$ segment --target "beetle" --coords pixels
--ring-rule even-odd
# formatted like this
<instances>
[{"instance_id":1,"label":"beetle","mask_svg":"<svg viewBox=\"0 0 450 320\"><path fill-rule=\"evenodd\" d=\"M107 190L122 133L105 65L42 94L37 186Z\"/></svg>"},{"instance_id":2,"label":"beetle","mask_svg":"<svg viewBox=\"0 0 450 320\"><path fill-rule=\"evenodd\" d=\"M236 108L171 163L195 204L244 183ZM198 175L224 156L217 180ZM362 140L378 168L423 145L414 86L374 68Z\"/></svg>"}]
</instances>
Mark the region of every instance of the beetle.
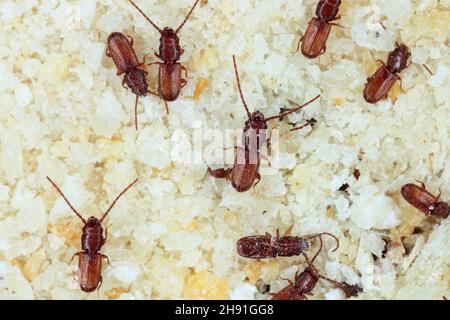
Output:
<instances>
[{"instance_id":1,"label":"beetle","mask_svg":"<svg viewBox=\"0 0 450 320\"><path fill-rule=\"evenodd\" d=\"M338 13L341 0L320 0L316 8L316 16L309 21L307 30L303 36L299 40L296 52L298 52L301 44L301 51L306 58L312 59L316 58L326 52L326 43L331 31L331 27L334 25L340 26L339 25L331 22L340 19Z\"/></svg>"},{"instance_id":2,"label":"beetle","mask_svg":"<svg viewBox=\"0 0 450 320\"><path fill-rule=\"evenodd\" d=\"M244 98L240 82L235 55L233 55L234 70L240 97L248 117L248 119L245 123L242 138L243 148L235 147L237 151L233 167L228 169L222 168L214 170L208 167L208 171L214 178L224 178L231 181L233 188L239 192L244 192L257 185L262 177L259 175L260 161L264 157L260 152L260 148L265 144L270 142L266 135L267 126L267 122L276 119L285 117L290 114L296 112L312 103L320 98L320 95L302 105L297 105L297 107L281 113L275 116L266 118L262 112L258 111L250 112Z\"/></svg>"},{"instance_id":3,"label":"beetle","mask_svg":"<svg viewBox=\"0 0 450 320\"><path fill-rule=\"evenodd\" d=\"M256 186L259 182L261 178L259 171L260 165L261 155L259 151L255 151L253 152L248 149L236 147L234 148L237 150L233 167L228 169L222 168L213 170L208 167L208 171L210 175L216 178L224 178L231 181L232 187L238 192L244 192L249 190L252 186Z\"/></svg>"},{"instance_id":4,"label":"beetle","mask_svg":"<svg viewBox=\"0 0 450 320\"><path fill-rule=\"evenodd\" d=\"M323 246L322 238L320 238L320 247L311 262L305 252L301 253L306 259L308 266L302 273L296 272L294 282L287 280L290 284L276 294L272 294L272 300L303 300L307 299L307 295L312 295L312 291L315 287L320 279L326 280L344 291L347 298L356 297L363 290L357 285L350 285L345 282L339 282L326 277L320 274L313 264Z\"/></svg>"},{"instance_id":5,"label":"beetle","mask_svg":"<svg viewBox=\"0 0 450 320\"><path fill-rule=\"evenodd\" d=\"M237 253L243 257L253 259L262 259L280 257L288 257L297 256L309 250L310 246L309 241L316 238L321 238L325 235L329 236L335 239L336 243L336 247L333 250L334 253L339 247L339 239L331 233L326 233L326 232L303 237L293 236L287 236L279 237L279 232L277 229L277 234L275 238L270 234L251 236L241 238L236 242Z\"/></svg>"},{"instance_id":6,"label":"beetle","mask_svg":"<svg viewBox=\"0 0 450 320\"><path fill-rule=\"evenodd\" d=\"M128 0L161 35L159 49L159 53L155 53L156 57L162 60L162 62L154 62L149 65L159 64L159 72L157 93L151 92L153 94L159 97L164 101L167 113L169 113L168 105L167 102L171 102L177 100L181 92L181 89L187 85L187 80L182 78L182 71L184 71L187 78L187 69L179 63L180 58L184 51L180 46L178 34L190 17L200 0L196 0L193 6L179 27L175 30L169 27L162 29L157 26L132 0Z\"/></svg>"},{"instance_id":7,"label":"beetle","mask_svg":"<svg viewBox=\"0 0 450 320\"><path fill-rule=\"evenodd\" d=\"M103 237L103 230L102 223L106 217L122 195L129 190L132 186L138 182L138 179L135 180L124 189L114 200L100 219L92 216L86 220L82 216L69 201L62 191L52 179L47 176L47 179L62 197L70 208L75 214L84 224L81 237L81 243L82 251L75 253L72 257L71 262L77 255L79 259L78 281L80 285L80 289L85 292L91 292L99 289L102 283L102 278L101 274L102 266L102 260L106 259L109 265L109 258L105 255L98 252L105 243L107 239L107 229L105 229L105 237Z\"/></svg>"},{"instance_id":8,"label":"beetle","mask_svg":"<svg viewBox=\"0 0 450 320\"><path fill-rule=\"evenodd\" d=\"M427 215L431 215L438 218L447 218L450 213L450 205L445 202L439 201L441 193L437 197L428 192L424 183L420 182L422 186L418 186L410 183L403 186L401 190L401 194L405 200L419 210Z\"/></svg>"},{"instance_id":9,"label":"beetle","mask_svg":"<svg viewBox=\"0 0 450 320\"><path fill-rule=\"evenodd\" d=\"M138 130L137 110L138 100L140 96L146 96L149 92L146 77L149 73L142 68L145 64L145 57L142 63L139 61L133 48L133 37L128 37L122 33L118 32L112 32L107 39L107 48L106 55L112 58L118 70L117 74L118 76L125 74L122 82L122 86L127 86L136 95L135 104L135 129Z\"/></svg>"},{"instance_id":10,"label":"beetle","mask_svg":"<svg viewBox=\"0 0 450 320\"><path fill-rule=\"evenodd\" d=\"M396 48L389 54L387 63L385 64L382 60L377 60L382 64L375 73L371 77L367 79L367 83L364 90L364 97L367 102L372 104L387 98L389 92L397 81L402 81L398 74L409 66L408 61L411 56L411 53L409 49L406 45L396 43Z\"/></svg>"}]
</instances>

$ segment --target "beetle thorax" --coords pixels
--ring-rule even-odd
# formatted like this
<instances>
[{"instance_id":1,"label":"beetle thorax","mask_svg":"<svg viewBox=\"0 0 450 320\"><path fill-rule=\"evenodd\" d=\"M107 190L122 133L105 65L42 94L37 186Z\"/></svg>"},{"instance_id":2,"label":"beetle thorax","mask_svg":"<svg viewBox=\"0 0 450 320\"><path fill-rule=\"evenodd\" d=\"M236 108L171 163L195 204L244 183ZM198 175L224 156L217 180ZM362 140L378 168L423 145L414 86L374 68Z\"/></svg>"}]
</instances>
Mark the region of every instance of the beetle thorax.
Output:
<instances>
[{"instance_id":1,"label":"beetle thorax","mask_svg":"<svg viewBox=\"0 0 450 320\"><path fill-rule=\"evenodd\" d=\"M135 68L130 70L126 73L124 78L127 85L135 95L143 96L147 95L148 91L148 86L144 71L138 68Z\"/></svg>"},{"instance_id":2,"label":"beetle thorax","mask_svg":"<svg viewBox=\"0 0 450 320\"><path fill-rule=\"evenodd\" d=\"M408 60L411 54L410 53L408 48L404 45L399 45L395 50L390 53L388 58L387 65L388 69L393 73L397 73L400 72L407 67Z\"/></svg>"},{"instance_id":3,"label":"beetle thorax","mask_svg":"<svg viewBox=\"0 0 450 320\"><path fill-rule=\"evenodd\" d=\"M87 252L92 253L98 252L103 244L104 244L103 231L102 225L98 219L94 217L90 217L83 228L82 233L81 242L82 250Z\"/></svg>"},{"instance_id":4,"label":"beetle thorax","mask_svg":"<svg viewBox=\"0 0 450 320\"><path fill-rule=\"evenodd\" d=\"M243 143L246 148L257 149L259 149L262 145L266 143L267 137L266 139L266 134L267 124L264 116L260 111L256 111L251 114L250 119L246 121L244 129L244 139Z\"/></svg>"},{"instance_id":5,"label":"beetle thorax","mask_svg":"<svg viewBox=\"0 0 450 320\"><path fill-rule=\"evenodd\" d=\"M449 216L450 212L450 207L448 203L444 202L439 202L435 204L432 207L432 211L430 206L430 213L434 216L440 218L446 218Z\"/></svg>"},{"instance_id":6,"label":"beetle thorax","mask_svg":"<svg viewBox=\"0 0 450 320\"><path fill-rule=\"evenodd\" d=\"M179 38L173 29L167 27L163 29L160 40L160 44L163 45L178 45L179 43Z\"/></svg>"},{"instance_id":7,"label":"beetle thorax","mask_svg":"<svg viewBox=\"0 0 450 320\"><path fill-rule=\"evenodd\" d=\"M300 289L303 294L306 294L312 292L312 291L316 285L317 281L318 283L319 278L316 271L312 268L308 266L295 280L295 286Z\"/></svg>"},{"instance_id":8,"label":"beetle thorax","mask_svg":"<svg viewBox=\"0 0 450 320\"><path fill-rule=\"evenodd\" d=\"M338 13L340 4L341 4L341 0L321 0L318 4L316 10L316 16L321 20L326 21L324 22L329 22L335 19Z\"/></svg>"},{"instance_id":9,"label":"beetle thorax","mask_svg":"<svg viewBox=\"0 0 450 320\"><path fill-rule=\"evenodd\" d=\"M177 35L173 29L166 27L162 32L160 40L159 54L162 60L166 63L174 63L180 59L181 53L181 48L179 44L179 39Z\"/></svg>"}]
</instances>

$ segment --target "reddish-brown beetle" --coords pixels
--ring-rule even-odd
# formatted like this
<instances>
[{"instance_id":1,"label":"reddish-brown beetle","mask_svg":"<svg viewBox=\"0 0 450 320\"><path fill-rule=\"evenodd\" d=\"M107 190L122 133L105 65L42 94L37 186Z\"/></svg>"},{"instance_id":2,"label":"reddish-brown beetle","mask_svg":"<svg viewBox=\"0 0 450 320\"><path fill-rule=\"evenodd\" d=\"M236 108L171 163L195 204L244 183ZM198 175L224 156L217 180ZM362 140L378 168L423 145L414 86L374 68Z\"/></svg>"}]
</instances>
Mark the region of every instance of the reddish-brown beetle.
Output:
<instances>
[{"instance_id":1,"label":"reddish-brown beetle","mask_svg":"<svg viewBox=\"0 0 450 320\"><path fill-rule=\"evenodd\" d=\"M449 204L445 202L439 201L440 194L436 197L427 191L424 183L420 182L422 186L418 186L414 184L407 184L402 187L401 192L404 199L416 208L421 211L427 215L431 215L438 218L447 218L450 213L450 208Z\"/></svg>"},{"instance_id":2,"label":"reddish-brown beetle","mask_svg":"<svg viewBox=\"0 0 450 320\"><path fill-rule=\"evenodd\" d=\"M105 231L105 237L103 237L103 230L102 223L108 214L122 195L132 187L139 179L135 180L129 185L117 196L103 215L101 219L97 219L96 217L89 217L87 222L69 201L59 187L47 176L48 180L63 198L71 209L80 219L83 222L84 226L82 230L81 243L82 251L75 253L70 261L72 261L76 255L79 257L79 261L78 280L82 291L87 292L91 292L100 288L102 281L101 271L102 269L102 259L107 259L109 265L109 257L98 252L105 243L107 239L107 228Z\"/></svg>"},{"instance_id":3,"label":"reddish-brown beetle","mask_svg":"<svg viewBox=\"0 0 450 320\"><path fill-rule=\"evenodd\" d=\"M301 50L304 56L310 59L316 58L326 52L326 42L329 36L332 25L338 25L331 22L341 18L337 16L341 0L320 0L316 8L316 16L309 21L308 27L304 35L300 38L296 52L298 52L301 44Z\"/></svg>"},{"instance_id":4,"label":"reddish-brown beetle","mask_svg":"<svg viewBox=\"0 0 450 320\"><path fill-rule=\"evenodd\" d=\"M266 143L270 142L266 135L267 125L267 121L285 117L290 114L294 113L305 107L320 98L320 94L303 105L297 105L297 107L281 113L278 115L267 118L260 111L250 112L245 101L241 87L235 56L233 54L233 60L235 73L237 84L241 99L249 119L245 123L242 140L243 148L234 147L237 151L233 168L227 169L222 168L214 170L208 168L209 173L216 178L225 178L231 181L233 188L239 192L244 192L249 190L252 186L256 186L259 182L261 177L259 173L260 161L264 156L260 153L260 148ZM298 130L298 127L291 130Z\"/></svg>"},{"instance_id":5,"label":"reddish-brown beetle","mask_svg":"<svg viewBox=\"0 0 450 320\"><path fill-rule=\"evenodd\" d=\"M315 287L320 279L326 280L344 291L347 297L356 297L362 290L358 285L350 285L345 282L339 282L328 278L320 274L314 266L313 264L321 250L323 245L321 237L320 240L320 247L314 258L310 261L307 255L303 251L303 254L308 264L308 266L302 273L296 272L294 282L287 280L290 284L277 293L272 295L272 300L303 300L307 299L307 295L312 295L312 291Z\"/></svg>"},{"instance_id":6,"label":"reddish-brown beetle","mask_svg":"<svg viewBox=\"0 0 450 320\"><path fill-rule=\"evenodd\" d=\"M158 64L159 66L159 72L157 93L151 93L161 98L165 104L167 113L169 113L167 102L175 101L180 94L182 88L186 87L187 80L182 78L182 71L185 71L187 78L187 69L178 62L184 51L180 46L178 34L189 18L200 0L196 0L193 6L179 27L175 30L168 27L161 29L151 20L143 12L132 0L128 0L147 20L161 35L159 50L159 54L155 53L156 56L164 62L154 62L149 65Z\"/></svg>"},{"instance_id":7,"label":"reddish-brown beetle","mask_svg":"<svg viewBox=\"0 0 450 320\"><path fill-rule=\"evenodd\" d=\"M262 156L259 151L252 151L248 149L236 147L235 149L237 150L233 167L228 169L222 168L213 170L208 167L208 172L215 178L230 180L233 188L238 192L244 192L257 185L262 177L259 175L260 161Z\"/></svg>"},{"instance_id":8,"label":"reddish-brown beetle","mask_svg":"<svg viewBox=\"0 0 450 320\"><path fill-rule=\"evenodd\" d=\"M117 75L125 74L124 78L122 82L122 86L127 86L136 95L135 106L135 128L138 129L137 112L137 107L139 96L146 96L149 92L146 77L148 73L141 68L145 65L145 57L144 62L140 63L133 48L133 40L131 37L127 38L124 34L118 32L114 32L107 38L107 48L106 55L112 58L118 70Z\"/></svg>"},{"instance_id":9,"label":"reddish-brown beetle","mask_svg":"<svg viewBox=\"0 0 450 320\"><path fill-rule=\"evenodd\" d=\"M369 103L374 103L387 98L389 92L397 81L402 79L397 74L408 67L408 61L411 55L408 47L402 44L400 45L396 42L396 47L389 55L387 64L380 60L378 60L382 65L375 73L374 75L367 79L367 83L364 90L364 98Z\"/></svg>"},{"instance_id":10,"label":"reddish-brown beetle","mask_svg":"<svg viewBox=\"0 0 450 320\"><path fill-rule=\"evenodd\" d=\"M291 257L300 255L309 250L310 246L309 241L316 238L322 238L322 236L327 235L335 239L336 243L336 247L333 250L334 253L339 247L339 241L337 237L330 233L326 233L326 232L303 237L293 236L287 236L279 237L279 232L277 229L277 234L275 238L270 234L244 237L238 240L236 246L238 254L243 257L253 259L263 259L279 257Z\"/></svg>"}]
</instances>

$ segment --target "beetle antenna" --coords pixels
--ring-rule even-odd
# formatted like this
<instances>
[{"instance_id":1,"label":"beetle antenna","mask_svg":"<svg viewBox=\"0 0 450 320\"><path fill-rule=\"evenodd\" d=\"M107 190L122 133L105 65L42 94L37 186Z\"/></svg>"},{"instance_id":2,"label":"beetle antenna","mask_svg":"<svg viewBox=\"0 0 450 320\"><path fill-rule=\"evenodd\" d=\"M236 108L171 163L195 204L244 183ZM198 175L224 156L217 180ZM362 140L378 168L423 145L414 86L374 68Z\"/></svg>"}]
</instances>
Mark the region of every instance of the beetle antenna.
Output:
<instances>
[{"instance_id":1,"label":"beetle antenna","mask_svg":"<svg viewBox=\"0 0 450 320\"><path fill-rule=\"evenodd\" d=\"M266 121L274 120L275 119L282 118L290 114L294 113L307 106L315 101L320 98L320 95L319 95L314 98L301 106L295 103L293 103L297 105L297 107L284 112L278 115L267 118Z\"/></svg>"},{"instance_id":2,"label":"beetle antenna","mask_svg":"<svg viewBox=\"0 0 450 320\"><path fill-rule=\"evenodd\" d=\"M362 289L355 285L351 286L344 282L340 282L329 278L324 276L321 274L319 272L313 264L315 257L316 259L317 253L316 256L311 260L309 259L307 255L303 251L302 255L304 256L309 267L314 270L315 273L318 278L325 280L336 286L342 290L343 290L347 297L357 296L361 291L362 293ZM320 248L319 251L320 253Z\"/></svg>"},{"instance_id":3,"label":"beetle antenna","mask_svg":"<svg viewBox=\"0 0 450 320\"><path fill-rule=\"evenodd\" d=\"M178 34L178 33L182 28L190 17L195 8L199 2L201 0L197 0L186 17L179 27L176 29L175 33Z\"/></svg>"},{"instance_id":4,"label":"beetle antenna","mask_svg":"<svg viewBox=\"0 0 450 320\"><path fill-rule=\"evenodd\" d=\"M336 242L336 247L331 251L334 252L339 248L339 243L340 245L339 239L334 235L330 233L326 232L322 233L316 234L310 236L304 237L307 240L316 238L320 238L325 235L332 237Z\"/></svg>"},{"instance_id":5,"label":"beetle antenna","mask_svg":"<svg viewBox=\"0 0 450 320\"><path fill-rule=\"evenodd\" d=\"M136 95L135 106L135 127L136 131L138 130L138 126L137 111L138 101L139 97L140 96Z\"/></svg>"},{"instance_id":6,"label":"beetle antenna","mask_svg":"<svg viewBox=\"0 0 450 320\"><path fill-rule=\"evenodd\" d=\"M251 118L251 114L248 109L247 105L245 101L241 87L238 71L237 66L235 55L233 55L233 60L235 72L238 87L241 99L245 109L249 118Z\"/></svg>"},{"instance_id":7,"label":"beetle antenna","mask_svg":"<svg viewBox=\"0 0 450 320\"><path fill-rule=\"evenodd\" d=\"M110 206L104 214L102 218L98 221L101 223L109 213L116 203L124 193L128 191L132 186L138 182L138 179L135 179L132 183L127 186L114 200L111 204Z\"/></svg>"},{"instance_id":8,"label":"beetle antenna","mask_svg":"<svg viewBox=\"0 0 450 320\"><path fill-rule=\"evenodd\" d=\"M59 187L57 186L55 182L53 182L47 175L47 179L53 186L63 198L68 205L71 209L81 220L85 225L86 223L86 221L81 215L73 206L70 202L66 197Z\"/></svg>"},{"instance_id":9,"label":"beetle antenna","mask_svg":"<svg viewBox=\"0 0 450 320\"><path fill-rule=\"evenodd\" d=\"M311 263L314 263L315 260L321 251L323 247L323 240L321 236L319 236L320 244L320 246L318 250L315 255L311 261Z\"/></svg>"},{"instance_id":10,"label":"beetle antenna","mask_svg":"<svg viewBox=\"0 0 450 320\"><path fill-rule=\"evenodd\" d=\"M162 30L148 17L145 14L132 0L128 0L147 20L152 26L162 34Z\"/></svg>"}]
</instances>

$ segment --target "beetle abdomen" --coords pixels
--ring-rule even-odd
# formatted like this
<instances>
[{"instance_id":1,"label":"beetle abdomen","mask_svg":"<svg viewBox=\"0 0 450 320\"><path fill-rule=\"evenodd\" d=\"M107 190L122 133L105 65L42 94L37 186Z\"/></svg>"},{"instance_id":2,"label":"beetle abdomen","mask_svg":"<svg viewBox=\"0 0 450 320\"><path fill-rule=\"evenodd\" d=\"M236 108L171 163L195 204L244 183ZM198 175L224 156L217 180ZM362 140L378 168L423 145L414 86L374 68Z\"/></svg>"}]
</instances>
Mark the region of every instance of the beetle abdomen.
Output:
<instances>
[{"instance_id":1,"label":"beetle abdomen","mask_svg":"<svg viewBox=\"0 0 450 320\"><path fill-rule=\"evenodd\" d=\"M428 214L431 206L436 203L437 200L436 197L431 194L423 188L414 184L407 184L402 187L401 192L402 195L405 200L417 209L426 214Z\"/></svg>"},{"instance_id":2,"label":"beetle abdomen","mask_svg":"<svg viewBox=\"0 0 450 320\"><path fill-rule=\"evenodd\" d=\"M123 34L118 32L113 32L108 38L107 42L108 50L108 54L113 60L118 70L118 76L130 70L135 68L140 65L140 64L133 48L129 39Z\"/></svg>"},{"instance_id":3,"label":"beetle abdomen","mask_svg":"<svg viewBox=\"0 0 450 320\"><path fill-rule=\"evenodd\" d=\"M181 88L181 74L182 66L178 62L174 64L160 64L159 71L159 79L158 92L161 98L166 101L175 101L180 94Z\"/></svg>"},{"instance_id":4,"label":"beetle abdomen","mask_svg":"<svg viewBox=\"0 0 450 320\"><path fill-rule=\"evenodd\" d=\"M78 277L81 290L87 292L91 292L97 289L101 281L102 258L101 254L97 253L90 254L83 252L79 256L79 266Z\"/></svg>"},{"instance_id":5,"label":"beetle abdomen","mask_svg":"<svg viewBox=\"0 0 450 320\"><path fill-rule=\"evenodd\" d=\"M390 73L388 69L384 66L380 67L374 75L369 79L365 87L364 92L364 96L365 100L369 103L375 103L381 100L386 98L390 90L391 90L398 78L395 74Z\"/></svg>"},{"instance_id":6,"label":"beetle abdomen","mask_svg":"<svg viewBox=\"0 0 450 320\"><path fill-rule=\"evenodd\" d=\"M316 58L325 52L326 48L326 42L329 36L331 29L332 25L331 25L316 18L313 18L309 23L307 30L303 38L302 43L301 50L304 56L310 59Z\"/></svg>"},{"instance_id":7,"label":"beetle abdomen","mask_svg":"<svg viewBox=\"0 0 450 320\"><path fill-rule=\"evenodd\" d=\"M340 4L341 4L341 0L321 0L318 4L316 10L316 16L320 19L329 22L335 19L338 13Z\"/></svg>"}]
</instances>

